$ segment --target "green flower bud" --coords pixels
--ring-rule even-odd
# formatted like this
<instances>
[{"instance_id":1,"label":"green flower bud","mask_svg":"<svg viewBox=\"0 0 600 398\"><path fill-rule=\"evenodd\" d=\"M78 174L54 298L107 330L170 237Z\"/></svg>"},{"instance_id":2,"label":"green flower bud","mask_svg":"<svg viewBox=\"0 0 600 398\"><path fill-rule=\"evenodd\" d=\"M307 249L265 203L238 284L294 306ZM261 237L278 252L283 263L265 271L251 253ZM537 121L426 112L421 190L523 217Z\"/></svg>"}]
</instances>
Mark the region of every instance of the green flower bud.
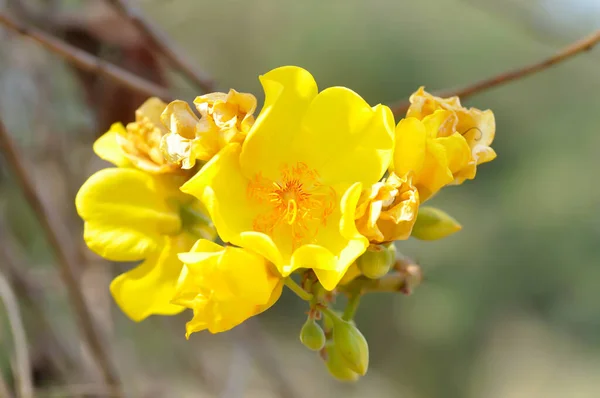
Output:
<instances>
[{"instance_id":1,"label":"green flower bud","mask_svg":"<svg viewBox=\"0 0 600 398\"><path fill-rule=\"evenodd\" d=\"M378 279L387 274L395 260L395 246L392 244L387 247L383 245L370 245L366 252L361 255L356 261L356 263L362 273L367 277L371 279Z\"/></svg>"},{"instance_id":2,"label":"green flower bud","mask_svg":"<svg viewBox=\"0 0 600 398\"><path fill-rule=\"evenodd\" d=\"M369 357L369 353L367 341L360 331L354 325L339 318L333 320L334 325L333 330L333 341L345 363L351 370L361 375L365 375L368 369Z\"/></svg>"},{"instance_id":3,"label":"green flower bud","mask_svg":"<svg viewBox=\"0 0 600 398\"><path fill-rule=\"evenodd\" d=\"M325 334L323 330L317 322L313 318L308 318L301 330L300 335L300 340L304 346L313 351L319 351L324 347L326 339Z\"/></svg>"},{"instance_id":4,"label":"green flower bud","mask_svg":"<svg viewBox=\"0 0 600 398\"><path fill-rule=\"evenodd\" d=\"M326 344L325 348L326 352L326 358L325 362L328 370L332 376L338 380L343 381L355 381L361 376L349 368L341 354L339 350L334 343L330 341Z\"/></svg>"},{"instance_id":5,"label":"green flower bud","mask_svg":"<svg viewBox=\"0 0 600 398\"><path fill-rule=\"evenodd\" d=\"M418 214L417 219L413 228L411 236L421 240L435 240L442 239L462 229L461 225L453 218L442 210L431 207L420 207Z\"/></svg>"}]
</instances>

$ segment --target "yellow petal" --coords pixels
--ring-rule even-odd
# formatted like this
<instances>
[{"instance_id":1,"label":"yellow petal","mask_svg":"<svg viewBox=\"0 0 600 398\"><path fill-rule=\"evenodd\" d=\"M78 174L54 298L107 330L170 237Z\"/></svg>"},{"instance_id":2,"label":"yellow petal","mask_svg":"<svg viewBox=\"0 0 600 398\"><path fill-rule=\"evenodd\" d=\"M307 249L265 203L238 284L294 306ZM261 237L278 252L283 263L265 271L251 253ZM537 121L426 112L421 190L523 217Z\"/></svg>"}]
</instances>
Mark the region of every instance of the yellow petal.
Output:
<instances>
[{"instance_id":1,"label":"yellow petal","mask_svg":"<svg viewBox=\"0 0 600 398\"><path fill-rule=\"evenodd\" d=\"M253 230L252 223L259 210L247 198L247 190L248 182L242 174L239 162L240 144L230 144L214 157L195 175L181 187L182 191L198 198L206 207L221 239L225 242L230 242L237 245L242 245L240 236L241 232Z\"/></svg>"},{"instance_id":2,"label":"yellow petal","mask_svg":"<svg viewBox=\"0 0 600 398\"><path fill-rule=\"evenodd\" d=\"M454 133L452 136L439 138L435 141L443 145L446 151L446 156L448 163L448 167L453 174L458 172L465 167L471 160L471 151L465 139L459 133Z\"/></svg>"},{"instance_id":3,"label":"yellow petal","mask_svg":"<svg viewBox=\"0 0 600 398\"><path fill-rule=\"evenodd\" d=\"M261 256L246 249L228 246L224 248L208 241L199 240L194 246L193 252L179 255L180 259L187 259L196 262L192 264L186 263L180 276L174 302L194 309L194 318L186 325L187 335L207 328L212 334L230 329L271 306L280 297L282 284L280 275L272 272L271 265Z\"/></svg>"},{"instance_id":4,"label":"yellow petal","mask_svg":"<svg viewBox=\"0 0 600 398\"><path fill-rule=\"evenodd\" d=\"M360 255L364 253L369 244L368 239L361 235L358 231L356 227L354 218L356 209L362 188L361 183L356 183L347 189L342 198L339 211L341 212L339 227L340 239L334 234L320 235L321 241L323 246L328 248L330 252L334 257L333 263L327 254L321 250L313 254L316 256L312 261L312 266L319 280L325 289L329 290L333 290L342 278L350 266ZM307 264L310 259L301 259Z\"/></svg>"},{"instance_id":5,"label":"yellow petal","mask_svg":"<svg viewBox=\"0 0 600 398\"><path fill-rule=\"evenodd\" d=\"M394 120L390 108L381 105L371 108L368 103L352 90L342 87L333 87L320 92L314 99L307 110L302 122L302 134L297 135L291 145L297 153L300 159L318 171L324 184L332 184L344 182L361 182L365 184L372 184L380 179L390 164L394 142Z\"/></svg>"},{"instance_id":6,"label":"yellow petal","mask_svg":"<svg viewBox=\"0 0 600 398\"><path fill-rule=\"evenodd\" d=\"M422 121L425 126L427 132L428 138L432 139L440 137L446 137L451 135L456 132L456 127L458 123L458 118L454 112L446 110L437 110L432 114L424 118Z\"/></svg>"},{"instance_id":7,"label":"yellow petal","mask_svg":"<svg viewBox=\"0 0 600 398\"><path fill-rule=\"evenodd\" d=\"M241 246L251 249L273 263L281 271L284 267L284 263L282 255L270 236L259 232L250 231L241 233Z\"/></svg>"},{"instance_id":8,"label":"yellow petal","mask_svg":"<svg viewBox=\"0 0 600 398\"><path fill-rule=\"evenodd\" d=\"M240 158L243 171L248 178L253 178L257 173L262 172L264 176L273 180L278 174L282 163L294 163L299 160L293 153L293 149L290 144L300 130L300 124L305 113L313 99L317 94L317 86L311 74L302 68L291 66L287 66L272 70L260 78L265 94L265 101L262 109L254 124L247 135Z\"/></svg>"},{"instance_id":9,"label":"yellow petal","mask_svg":"<svg viewBox=\"0 0 600 398\"><path fill-rule=\"evenodd\" d=\"M92 221L84 223L84 239L88 247L94 252L104 258L113 261L135 261L144 259L148 254L157 250L162 243L162 235L155 231L142 231L122 225L116 225L105 222Z\"/></svg>"},{"instance_id":10,"label":"yellow petal","mask_svg":"<svg viewBox=\"0 0 600 398\"><path fill-rule=\"evenodd\" d=\"M308 244L302 246L294 251L291 261L290 268L286 267L284 270L284 275L288 275L295 270L301 268L310 268L315 269L317 276L321 275L316 271L321 270L335 270L337 261L334 255L329 250L322 246L316 245ZM326 283L332 278L324 278L328 280L324 283L320 276L319 279L323 285L323 286L328 285L327 290L332 290L331 283Z\"/></svg>"},{"instance_id":11,"label":"yellow petal","mask_svg":"<svg viewBox=\"0 0 600 398\"><path fill-rule=\"evenodd\" d=\"M444 146L434 140L428 140L426 156L422 171L415 178L415 185L418 189L421 202L423 202L435 194L444 186L452 182L454 178L448 166L448 162Z\"/></svg>"},{"instance_id":12,"label":"yellow petal","mask_svg":"<svg viewBox=\"0 0 600 398\"><path fill-rule=\"evenodd\" d=\"M133 320L138 322L151 315L173 315L182 312L186 307L171 304L182 265L177 256L178 251L189 250L193 242L191 237L183 235L175 239L164 237L164 247L159 251L151 254L143 263L132 270L116 277L110 285L110 289L114 299L124 313Z\"/></svg>"},{"instance_id":13,"label":"yellow petal","mask_svg":"<svg viewBox=\"0 0 600 398\"><path fill-rule=\"evenodd\" d=\"M257 306L244 302L233 301L231 302L222 302L217 305L218 310L215 310L213 315L208 319L208 331L214 334L227 331L240 324L251 317L257 314ZM227 316L220 316L223 314Z\"/></svg>"},{"instance_id":14,"label":"yellow petal","mask_svg":"<svg viewBox=\"0 0 600 398\"><path fill-rule=\"evenodd\" d=\"M159 235L174 235L181 229L181 223L178 211L166 202L167 186L157 178L136 169L120 168L108 168L100 171L91 176L80 189L76 197L76 206L78 213L87 224L84 236L89 247L96 252L106 258L117 261L138 260L144 258L147 251L153 248Z\"/></svg>"},{"instance_id":15,"label":"yellow petal","mask_svg":"<svg viewBox=\"0 0 600 398\"><path fill-rule=\"evenodd\" d=\"M459 122L457 126L457 131L465 137L470 147L474 148L476 146L487 146L491 145L495 136L495 131L496 127L494 113L490 110L481 111L481 110L475 108L467 109L463 109L457 112L459 118Z\"/></svg>"},{"instance_id":16,"label":"yellow petal","mask_svg":"<svg viewBox=\"0 0 600 398\"><path fill-rule=\"evenodd\" d=\"M356 263L353 263L348 269L342 278L339 282L339 285L345 285L349 283L361 275L361 272Z\"/></svg>"},{"instance_id":17,"label":"yellow petal","mask_svg":"<svg viewBox=\"0 0 600 398\"><path fill-rule=\"evenodd\" d=\"M258 307L256 315L257 314L259 314L265 311L271 307L278 301L281 296L284 284L284 280L282 278L275 286L267 303Z\"/></svg>"},{"instance_id":18,"label":"yellow petal","mask_svg":"<svg viewBox=\"0 0 600 398\"><path fill-rule=\"evenodd\" d=\"M227 246L222 256L219 261L219 270L229 282L231 289L240 300L247 300L258 305L263 305L268 302L275 286L281 278L277 275L271 273L269 265L264 258L248 250Z\"/></svg>"},{"instance_id":19,"label":"yellow petal","mask_svg":"<svg viewBox=\"0 0 600 398\"><path fill-rule=\"evenodd\" d=\"M179 100L175 100L167 105L162 112L160 119L163 125L168 127L169 131L182 137L189 139L194 139L196 136L196 128L199 122L198 117L193 112L187 102Z\"/></svg>"},{"instance_id":20,"label":"yellow petal","mask_svg":"<svg viewBox=\"0 0 600 398\"><path fill-rule=\"evenodd\" d=\"M94 142L93 147L94 152L102 159L111 163L119 167L131 167L131 163L123 151L117 140L117 136L120 134L126 134L125 127L120 123L114 123L108 131Z\"/></svg>"},{"instance_id":21,"label":"yellow petal","mask_svg":"<svg viewBox=\"0 0 600 398\"><path fill-rule=\"evenodd\" d=\"M427 133L425 127L421 121L415 118L410 117L400 121L397 126L395 132L395 144L392 169L397 175L405 175L412 171L416 176L421 172L425 160Z\"/></svg>"}]
</instances>

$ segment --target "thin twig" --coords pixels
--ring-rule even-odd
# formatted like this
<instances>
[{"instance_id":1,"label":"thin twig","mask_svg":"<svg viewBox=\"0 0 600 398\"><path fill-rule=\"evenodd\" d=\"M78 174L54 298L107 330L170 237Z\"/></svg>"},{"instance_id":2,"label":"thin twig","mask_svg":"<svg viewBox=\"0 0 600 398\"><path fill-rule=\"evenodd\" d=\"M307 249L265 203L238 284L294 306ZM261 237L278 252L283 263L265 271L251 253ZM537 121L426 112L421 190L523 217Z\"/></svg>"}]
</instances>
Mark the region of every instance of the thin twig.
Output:
<instances>
[{"instance_id":1,"label":"thin twig","mask_svg":"<svg viewBox=\"0 0 600 398\"><path fill-rule=\"evenodd\" d=\"M534 74L567 60L583 52L589 51L600 42L600 29L594 33L569 45L553 56L539 62L494 76L459 89L446 90L436 94L442 97L458 96L463 99L491 88ZM410 101L403 101L398 103L390 105L395 116L402 116L410 106Z\"/></svg>"},{"instance_id":2,"label":"thin twig","mask_svg":"<svg viewBox=\"0 0 600 398\"><path fill-rule=\"evenodd\" d=\"M7 226L1 218L6 213L0 206L0 247L1 269L8 277L16 294L27 306L36 322L33 328L40 333L39 340L43 342L44 355L52 364L53 368L63 382L69 382L74 376L74 369L81 371L86 368L86 364L76 362L68 348L69 345L59 338L49 320L49 315L45 308L45 298L42 293L45 289L30 276L23 264L25 264L25 257L19 249L19 245L9 233Z\"/></svg>"},{"instance_id":3,"label":"thin twig","mask_svg":"<svg viewBox=\"0 0 600 398\"><path fill-rule=\"evenodd\" d=\"M23 159L19 154L17 148L0 118L0 150L5 155L6 162L13 173L27 201L36 215L51 246L54 250L62 279L66 286L70 301L73 306L81 331L91 353L102 373L105 383L116 391L116 395L121 395L120 381L98 334L99 327L95 323L88 309L77 279L75 272L77 265L67 253L66 249L61 242L61 236L68 236L65 226L54 218L54 213L47 210L37 192L33 180L27 172Z\"/></svg>"},{"instance_id":4,"label":"thin twig","mask_svg":"<svg viewBox=\"0 0 600 398\"><path fill-rule=\"evenodd\" d=\"M192 81L199 87L206 92L214 91L214 82L209 78L195 69L189 60L184 57L181 52L176 50L176 46L168 40L166 36L152 25L151 22L144 18L139 10L131 6L127 0L107 0L110 4L133 23L139 31L144 34L152 46L156 48L172 65L179 69Z\"/></svg>"},{"instance_id":5,"label":"thin twig","mask_svg":"<svg viewBox=\"0 0 600 398\"><path fill-rule=\"evenodd\" d=\"M16 365L14 370L15 384L16 384L19 398L33 398L32 371L27 343L27 340L20 312L15 295L4 274L0 272L0 297L5 307L13 339Z\"/></svg>"},{"instance_id":6,"label":"thin twig","mask_svg":"<svg viewBox=\"0 0 600 398\"><path fill-rule=\"evenodd\" d=\"M70 45L59 39L32 27L28 27L16 21L5 14L0 13L0 23L9 29L32 39L47 49L62 57L68 62L83 70L93 73L99 74L110 78L123 86L148 96L152 96L160 98L166 101L174 99L167 89L140 77L121 68L100 59L76 47Z\"/></svg>"}]
</instances>

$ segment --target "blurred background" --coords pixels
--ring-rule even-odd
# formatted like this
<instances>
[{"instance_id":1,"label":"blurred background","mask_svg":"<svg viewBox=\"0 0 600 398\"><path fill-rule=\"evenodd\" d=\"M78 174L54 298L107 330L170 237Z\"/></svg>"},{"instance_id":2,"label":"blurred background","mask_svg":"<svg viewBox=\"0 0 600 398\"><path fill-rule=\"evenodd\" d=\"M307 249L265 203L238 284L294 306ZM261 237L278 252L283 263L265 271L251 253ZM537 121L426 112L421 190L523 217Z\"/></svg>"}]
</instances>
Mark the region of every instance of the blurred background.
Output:
<instances>
[{"instance_id":1,"label":"blurred background","mask_svg":"<svg viewBox=\"0 0 600 398\"><path fill-rule=\"evenodd\" d=\"M130 397L234 397L579 398L600 396L600 187L593 172L600 170L600 48L536 75L471 97L464 104L495 111L497 161L480 166L476 180L443 191L431 203L448 211L464 224L461 232L440 242L402 241L399 250L419 261L426 281L410 296L383 294L363 298L356 321L371 346L370 372L356 384L341 384L331 379L320 359L301 345L297 337L304 318L304 304L288 291L272 310L226 334L199 333L186 342L183 329L189 313L170 318L154 317L137 324L126 318L113 303L107 288L113 276L128 269L128 265L108 263L88 251L82 241L82 224L74 210L74 196L82 182L93 172L109 165L94 157L91 143L114 121L128 122L144 97L116 85L109 79L76 71L61 58L0 26L0 116L16 142L46 206L69 230L62 239L79 264L83 290ZM600 27L600 2L596 0L436 0L407 1L379 0L257 0L253 1L141 0L132 2L225 91L231 88L263 96L257 76L280 65L293 64L310 69L320 86L342 85L352 88L373 104L404 100L422 84L430 91L461 86L543 58ZM84 348L52 253L36 219L0 155L0 269L11 283L23 316L37 397L102 396L98 373ZM191 100L201 92L154 54L138 31L99 0L0 1L1 11L160 84L168 85L179 98ZM0 314L0 369L7 384L12 384L11 360L14 344L3 305Z\"/></svg>"}]
</instances>

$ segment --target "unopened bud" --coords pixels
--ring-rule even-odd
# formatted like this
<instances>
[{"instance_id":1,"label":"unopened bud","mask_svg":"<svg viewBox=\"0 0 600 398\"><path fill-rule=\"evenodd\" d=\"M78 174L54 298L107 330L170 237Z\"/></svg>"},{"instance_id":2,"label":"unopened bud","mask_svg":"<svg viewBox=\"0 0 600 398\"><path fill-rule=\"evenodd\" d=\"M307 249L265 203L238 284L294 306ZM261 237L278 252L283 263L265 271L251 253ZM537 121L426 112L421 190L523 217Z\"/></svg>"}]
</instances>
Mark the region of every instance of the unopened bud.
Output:
<instances>
[{"instance_id":1,"label":"unopened bud","mask_svg":"<svg viewBox=\"0 0 600 398\"><path fill-rule=\"evenodd\" d=\"M367 341L360 331L354 325L339 318L333 320L333 341L345 363L351 370L361 375L365 375L368 369L369 357L369 353Z\"/></svg>"},{"instance_id":2,"label":"unopened bud","mask_svg":"<svg viewBox=\"0 0 600 398\"><path fill-rule=\"evenodd\" d=\"M395 259L395 246L392 244L387 247L383 245L371 245L356 261L359 269L367 278L374 279L378 279L387 274L389 271Z\"/></svg>"},{"instance_id":3,"label":"unopened bud","mask_svg":"<svg viewBox=\"0 0 600 398\"><path fill-rule=\"evenodd\" d=\"M456 220L442 210L431 207L423 207L419 209L417 218L411 234L415 238L423 240L436 240L444 238L454 233L459 231L462 227Z\"/></svg>"},{"instance_id":4,"label":"unopened bud","mask_svg":"<svg viewBox=\"0 0 600 398\"><path fill-rule=\"evenodd\" d=\"M304 346L311 350L315 351L319 351L324 347L326 339L325 334L322 328L317 323L315 320L309 317L303 326L300 333L300 340Z\"/></svg>"},{"instance_id":5,"label":"unopened bud","mask_svg":"<svg viewBox=\"0 0 600 398\"><path fill-rule=\"evenodd\" d=\"M324 315L322 319L323 319L323 326L326 331L330 331L333 330L335 321L328 315ZM340 319L343 313L341 311L331 310L330 308L330 312L335 315ZM354 320L351 320L347 322L349 322L353 325L355 326L355 324Z\"/></svg>"},{"instance_id":6,"label":"unopened bud","mask_svg":"<svg viewBox=\"0 0 600 398\"><path fill-rule=\"evenodd\" d=\"M326 344L325 349L325 361L327 368L332 376L341 381L355 381L361 376L349 368L336 345L331 341Z\"/></svg>"}]
</instances>

